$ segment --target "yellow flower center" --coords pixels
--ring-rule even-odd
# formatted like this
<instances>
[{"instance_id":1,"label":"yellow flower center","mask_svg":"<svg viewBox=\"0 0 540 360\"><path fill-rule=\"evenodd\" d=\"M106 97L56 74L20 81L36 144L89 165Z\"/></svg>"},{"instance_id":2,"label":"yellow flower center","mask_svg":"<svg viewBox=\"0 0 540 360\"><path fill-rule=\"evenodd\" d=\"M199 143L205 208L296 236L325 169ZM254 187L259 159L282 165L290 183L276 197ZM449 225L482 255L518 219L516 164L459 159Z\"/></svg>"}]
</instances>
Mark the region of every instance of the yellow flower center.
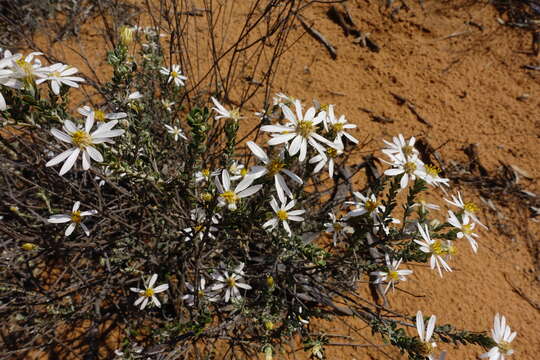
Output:
<instances>
[{"instance_id":1,"label":"yellow flower center","mask_svg":"<svg viewBox=\"0 0 540 360\"><path fill-rule=\"evenodd\" d=\"M307 121L303 120L298 122L296 129L297 133L301 135L302 137L306 138L310 136L315 130L315 126L314 126L312 121Z\"/></svg>"},{"instance_id":2,"label":"yellow flower center","mask_svg":"<svg viewBox=\"0 0 540 360\"><path fill-rule=\"evenodd\" d=\"M208 202L212 200L212 194L210 193L206 192L201 195L201 199L206 202Z\"/></svg>"},{"instance_id":3,"label":"yellow flower center","mask_svg":"<svg viewBox=\"0 0 540 360\"><path fill-rule=\"evenodd\" d=\"M435 240L435 242L431 244L431 252L436 255L445 255L447 252L445 248L442 243L438 240Z\"/></svg>"},{"instance_id":4,"label":"yellow flower center","mask_svg":"<svg viewBox=\"0 0 540 360\"><path fill-rule=\"evenodd\" d=\"M463 207L466 212L473 213L479 210L479 208L476 204L471 202L466 202Z\"/></svg>"},{"instance_id":5,"label":"yellow flower center","mask_svg":"<svg viewBox=\"0 0 540 360\"><path fill-rule=\"evenodd\" d=\"M105 121L105 113L103 111L99 110L95 110L94 113L94 117L96 121L101 122Z\"/></svg>"},{"instance_id":6,"label":"yellow flower center","mask_svg":"<svg viewBox=\"0 0 540 360\"><path fill-rule=\"evenodd\" d=\"M248 173L248 172L247 168L242 168L244 169L241 169L240 173L242 177L245 177Z\"/></svg>"},{"instance_id":7,"label":"yellow flower center","mask_svg":"<svg viewBox=\"0 0 540 360\"><path fill-rule=\"evenodd\" d=\"M379 205L379 201L373 200L367 200L364 206L368 213L371 213L375 211Z\"/></svg>"},{"instance_id":8,"label":"yellow flower center","mask_svg":"<svg viewBox=\"0 0 540 360\"><path fill-rule=\"evenodd\" d=\"M230 191L225 191L225 192L220 194L221 197L229 204L234 204L238 200L238 196L232 191L228 190Z\"/></svg>"},{"instance_id":9,"label":"yellow flower center","mask_svg":"<svg viewBox=\"0 0 540 360\"><path fill-rule=\"evenodd\" d=\"M60 77L62 76L60 72L59 71L55 71L49 74L51 75L49 76L54 77Z\"/></svg>"},{"instance_id":10,"label":"yellow flower center","mask_svg":"<svg viewBox=\"0 0 540 360\"><path fill-rule=\"evenodd\" d=\"M178 72L175 71L171 71L170 76L173 78L179 77L177 76L179 75Z\"/></svg>"},{"instance_id":11,"label":"yellow flower center","mask_svg":"<svg viewBox=\"0 0 540 360\"><path fill-rule=\"evenodd\" d=\"M274 278L272 276L268 276L266 279L267 286L270 288L273 288L275 283L274 280Z\"/></svg>"},{"instance_id":12,"label":"yellow flower center","mask_svg":"<svg viewBox=\"0 0 540 360\"><path fill-rule=\"evenodd\" d=\"M278 218L279 219L283 221L288 219L288 213L284 210L278 210L276 214Z\"/></svg>"},{"instance_id":13,"label":"yellow flower center","mask_svg":"<svg viewBox=\"0 0 540 360\"><path fill-rule=\"evenodd\" d=\"M388 278L391 280L395 281L399 279L399 276L397 271L396 270L392 270L388 272Z\"/></svg>"},{"instance_id":14,"label":"yellow flower center","mask_svg":"<svg viewBox=\"0 0 540 360\"><path fill-rule=\"evenodd\" d=\"M320 110L323 111L328 111L329 109L329 104L323 104L320 106Z\"/></svg>"},{"instance_id":15,"label":"yellow flower center","mask_svg":"<svg viewBox=\"0 0 540 360\"><path fill-rule=\"evenodd\" d=\"M232 277L228 277L230 278L227 278L226 282L227 286L231 288L236 287L236 279Z\"/></svg>"},{"instance_id":16,"label":"yellow flower center","mask_svg":"<svg viewBox=\"0 0 540 360\"><path fill-rule=\"evenodd\" d=\"M408 156L412 155L414 151L414 147L409 145L405 145L407 146L402 147L402 150L405 155Z\"/></svg>"},{"instance_id":17,"label":"yellow flower center","mask_svg":"<svg viewBox=\"0 0 540 360\"><path fill-rule=\"evenodd\" d=\"M197 291L197 296L200 298L204 297L204 294L205 296L203 289L202 291L201 289Z\"/></svg>"},{"instance_id":18,"label":"yellow flower center","mask_svg":"<svg viewBox=\"0 0 540 360\"><path fill-rule=\"evenodd\" d=\"M240 117L240 112L238 108L235 108L230 111L230 118L234 120L239 120L241 116Z\"/></svg>"},{"instance_id":19,"label":"yellow flower center","mask_svg":"<svg viewBox=\"0 0 540 360\"><path fill-rule=\"evenodd\" d=\"M205 227L202 225L196 225L195 227L194 225L194 229L196 232L200 232L204 231Z\"/></svg>"},{"instance_id":20,"label":"yellow flower center","mask_svg":"<svg viewBox=\"0 0 540 360\"><path fill-rule=\"evenodd\" d=\"M441 169L434 165L425 165L425 169L427 174L433 177L438 177L440 172L441 172Z\"/></svg>"},{"instance_id":21,"label":"yellow flower center","mask_svg":"<svg viewBox=\"0 0 540 360\"><path fill-rule=\"evenodd\" d=\"M203 169L201 172L202 175L207 178L210 176L210 170L208 169Z\"/></svg>"},{"instance_id":22,"label":"yellow flower center","mask_svg":"<svg viewBox=\"0 0 540 360\"><path fill-rule=\"evenodd\" d=\"M82 219L80 211L73 211L71 215L71 221L75 223L80 223Z\"/></svg>"},{"instance_id":23,"label":"yellow flower center","mask_svg":"<svg viewBox=\"0 0 540 360\"><path fill-rule=\"evenodd\" d=\"M427 342L422 342L419 346L419 351L418 349L419 354L424 356L428 356L432 354L434 350L434 348L432 344Z\"/></svg>"},{"instance_id":24,"label":"yellow flower center","mask_svg":"<svg viewBox=\"0 0 540 360\"><path fill-rule=\"evenodd\" d=\"M278 159L273 159L268 163L266 167L270 176L272 176L280 172L285 166L285 164L281 161Z\"/></svg>"},{"instance_id":25,"label":"yellow flower center","mask_svg":"<svg viewBox=\"0 0 540 360\"><path fill-rule=\"evenodd\" d=\"M445 250L444 250L447 254L452 256L457 254L458 252L457 247L451 244L445 246Z\"/></svg>"},{"instance_id":26,"label":"yellow flower center","mask_svg":"<svg viewBox=\"0 0 540 360\"><path fill-rule=\"evenodd\" d=\"M464 224L462 227L462 231L466 234L468 235L472 233L473 229L472 231L472 224Z\"/></svg>"},{"instance_id":27,"label":"yellow flower center","mask_svg":"<svg viewBox=\"0 0 540 360\"><path fill-rule=\"evenodd\" d=\"M415 170L416 172L417 167L416 163L412 162L406 162L404 165L404 169L405 173L410 174L412 174Z\"/></svg>"},{"instance_id":28,"label":"yellow flower center","mask_svg":"<svg viewBox=\"0 0 540 360\"><path fill-rule=\"evenodd\" d=\"M507 354L512 350L510 345L511 344L505 341L502 341L498 343L497 346L499 349L503 354Z\"/></svg>"},{"instance_id":29,"label":"yellow flower center","mask_svg":"<svg viewBox=\"0 0 540 360\"><path fill-rule=\"evenodd\" d=\"M77 130L71 134L71 136L73 144L82 149L86 147L91 145L92 143L90 135L85 131L83 130Z\"/></svg>"},{"instance_id":30,"label":"yellow flower center","mask_svg":"<svg viewBox=\"0 0 540 360\"><path fill-rule=\"evenodd\" d=\"M152 288L148 288L144 291L140 293L142 294L139 295L147 297L152 297L154 294L155 293L153 289Z\"/></svg>"},{"instance_id":31,"label":"yellow flower center","mask_svg":"<svg viewBox=\"0 0 540 360\"><path fill-rule=\"evenodd\" d=\"M21 59L16 61L17 65L23 70L27 77L27 80L29 80L33 79L33 67L30 63L25 61L24 59Z\"/></svg>"},{"instance_id":32,"label":"yellow flower center","mask_svg":"<svg viewBox=\"0 0 540 360\"><path fill-rule=\"evenodd\" d=\"M30 243L25 243L21 246L22 248L22 249L27 251L31 251L37 248L37 245Z\"/></svg>"},{"instance_id":33,"label":"yellow flower center","mask_svg":"<svg viewBox=\"0 0 540 360\"><path fill-rule=\"evenodd\" d=\"M337 133L343 131L344 125L343 123L337 123L332 126L333 130Z\"/></svg>"},{"instance_id":34,"label":"yellow flower center","mask_svg":"<svg viewBox=\"0 0 540 360\"><path fill-rule=\"evenodd\" d=\"M272 321L268 320L267 319L264 323L264 325L267 331L268 330L272 330L274 327L274 325Z\"/></svg>"},{"instance_id":35,"label":"yellow flower center","mask_svg":"<svg viewBox=\"0 0 540 360\"><path fill-rule=\"evenodd\" d=\"M330 147L326 149L326 153L330 158L334 158L337 157L338 153L339 152L335 149Z\"/></svg>"},{"instance_id":36,"label":"yellow flower center","mask_svg":"<svg viewBox=\"0 0 540 360\"><path fill-rule=\"evenodd\" d=\"M342 230L345 227L339 222L337 222L333 224L334 231L338 232Z\"/></svg>"}]
</instances>

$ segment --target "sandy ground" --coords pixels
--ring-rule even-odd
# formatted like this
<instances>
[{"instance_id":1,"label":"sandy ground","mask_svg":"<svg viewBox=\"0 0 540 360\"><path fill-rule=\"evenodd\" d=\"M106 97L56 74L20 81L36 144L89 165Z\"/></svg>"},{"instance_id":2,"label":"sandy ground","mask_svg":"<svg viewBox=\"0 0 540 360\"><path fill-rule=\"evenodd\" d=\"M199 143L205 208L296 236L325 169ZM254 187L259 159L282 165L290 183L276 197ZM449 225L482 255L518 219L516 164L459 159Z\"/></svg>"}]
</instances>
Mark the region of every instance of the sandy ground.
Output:
<instances>
[{"instance_id":1,"label":"sandy ground","mask_svg":"<svg viewBox=\"0 0 540 360\"><path fill-rule=\"evenodd\" d=\"M356 25L381 47L377 53L353 43L354 36L346 36L341 27L327 17L328 5L317 5L306 10L302 15L336 47L337 58L333 59L322 45L309 35L302 36L285 56L273 90L284 92L306 101L316 98L322 103L335 103L338 115L342 113L359 127L355 135L369 143L364 150L373 151L382 146L382 139L401 133L407 136L425 137L448 161L467 161L463 149L470 144L477 144L481 161L488 171L494 172L503 163L517 166L529 174L530 179L522 178L520 183L529 191L540 193L538 157L540 129L540 72L522 69L523 65L539 65L540 60L531 54L531 34L501 26L496 19L499 14L487 3L426 1L423 9L416 3L410 3L410 11L403 10L394 18L376 1L349 1L348 6ZM478 214L490 230L482 230L478 255L473 254L466 242L461 244L459 253L452 262L455 271L442 279L427 267L415 266L412 279L399 287L417 296L398 291L388 296L392 309L413 315L418 310L438 316L438 323L449 323L471 330L490 330L495 312L502 312L519 335L515 341L516 359L533 360L540 354L540 275L528 245L538 242L539 224L530 218L528 210L515 200L492 199L496 208L491 210L480 201L478 192L469 187L461 187L462 192L484 208ZM389 347L378 347L332 347L327 350L328 359L405 359ZM380 339L370 337L365 325L355 320L348 320L358 331L353 330L339 321L321 324L321 332L349 335L353 343L381 343ZM475 359L482 349L470 346L457 349L443 343L440 348L449 351L449 359ZM89 39L84 45L86 53L98 54L87 59L93 67L104 69L100 55L104 52L104 45ZM70 59L84 71L86 65L64 46L70 41L55 47L61 58ZM412 101L427 124L422 122L405 106L399 105L392 93L401 95ZM394 122L384 124L373 121L364 109ZM304 31L299 24L292 34L299 36ZM246 11L240 4L235 11ZM289 357L304 358L301 353ZM226 31L235 32L234 25Z\"/></svg>"}]
</instances>

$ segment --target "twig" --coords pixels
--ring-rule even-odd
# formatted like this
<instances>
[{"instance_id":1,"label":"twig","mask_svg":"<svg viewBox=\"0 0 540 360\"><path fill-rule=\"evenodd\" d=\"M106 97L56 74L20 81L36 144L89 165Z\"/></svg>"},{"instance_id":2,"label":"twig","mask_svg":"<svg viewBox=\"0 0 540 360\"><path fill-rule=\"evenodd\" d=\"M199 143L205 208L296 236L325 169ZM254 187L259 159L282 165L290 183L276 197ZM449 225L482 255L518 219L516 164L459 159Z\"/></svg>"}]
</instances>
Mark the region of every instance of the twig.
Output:
<instances>
[{"instance_id":1,"label":"twig","mask_svg":"<svg viewBox=\"0 0 540 360\"><path fill-rule=\"evenodd\" d=\"M406 98L397 94L390 92L392 96L398 100L398 104L400 105L404 105L405 104L409 109L416 117L420 122L428 126L428 127L432 127L432 124L425 119L416 109L416 105Z\"/></svg>"},{"instance_id":2,"label":"twig","mask_svg":"<svg viewBox=\"0 0 540 360\"><path fill-rule=\"evenodd\" d=\"M514 285L510 279L509 280L508 275L509 274L505 273L504 274L505 279L512 288L513 291L515 292L525 300L535 309L540 312L540 304L533 300L527 295L521 289Z\"/></svg>"},{"instance_id":3,"label":"twig","mask_svg":"<svg viewBox=\"0 0 540 360\"><path fill-rule=\"evenodd\" d=\"M330 54L333 59L337 59L337 52L334 46L319 32L313 28L313 26L308 25L306 21L304 19L300 14L296 14L296 16L306 31L307 32L313 37L317 40L319 41L326 47Z\"/></svg>"}]
</instances>

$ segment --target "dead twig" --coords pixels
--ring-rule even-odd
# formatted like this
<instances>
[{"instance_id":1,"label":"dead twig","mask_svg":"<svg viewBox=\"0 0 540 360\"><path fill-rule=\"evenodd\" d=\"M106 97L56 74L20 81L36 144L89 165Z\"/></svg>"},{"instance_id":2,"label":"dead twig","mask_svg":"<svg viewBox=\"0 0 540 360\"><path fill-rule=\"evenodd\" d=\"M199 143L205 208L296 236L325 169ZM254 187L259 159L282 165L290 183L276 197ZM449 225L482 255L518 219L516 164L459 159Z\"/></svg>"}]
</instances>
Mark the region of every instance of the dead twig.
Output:
<instances>
[{"instance_id":1,"label":"dead twig","mask_svg":"<svg viewBox=\"0 0 540 360\"><path fill-rule=\"evenodd\" d=\"M330 19L343 28L346 36L351 35L355 37L352 43L358 44L369 49L374 52L379 52L380 48L373 40L369 38L369 33L362 31L358 29L346 7L344 11L341 11L334 5L330 7L327 13Z\"/></svg>"},{"instance_id":2,"label":"dead twig","mask_svg":"<svg viewBox=\"0 0 540 360\"><path fill-rule=\"evenodd\" d=\"M311 25L309 25L306 21L300 14L296 14L296 16L306 31L308 33L313 37L320 42L326 47L330 54L333 59L337 59L337 52L334 46L319 32Z\"/></svg>"},{"instance_id":3,"label":"dead twig","mask_svg":"<svg viewBox=\"0 0 540 360\"><path fill-rule=\"evenodd\" d=\"M514 292L516 293L526 301L535 309L540 312L540 304L537 302L531 299L528 295L524 293L522 289L518 288L509 278L507 273L504 273L505 280L506 280L511 287Z\"/></svg>"},{"instance_id":4,"label":"dead twig","mask_svg":"<svg viewBox=\"0 0 540 360\"><path fill-rule=\"evenodd\" d=\"M417 120L431 128L432 124L425 119L417 110L415 104L406 98L400 95L390 92L391 95L397 100L399 105L406 105L410 111L414 114L417 119Z\"/></svg>"}]
</instances>

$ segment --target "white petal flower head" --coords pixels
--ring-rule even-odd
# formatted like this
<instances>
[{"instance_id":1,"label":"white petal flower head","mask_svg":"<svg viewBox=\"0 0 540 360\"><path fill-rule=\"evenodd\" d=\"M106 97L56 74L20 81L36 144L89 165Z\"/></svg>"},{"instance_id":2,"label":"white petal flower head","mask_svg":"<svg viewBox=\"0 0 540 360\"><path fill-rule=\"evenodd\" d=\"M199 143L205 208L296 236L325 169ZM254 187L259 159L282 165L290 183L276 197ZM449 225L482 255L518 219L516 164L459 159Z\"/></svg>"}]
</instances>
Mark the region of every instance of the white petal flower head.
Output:
<instances>
[{"instance_id":1,"label":"white petal flower head","mask_svg":"<svg viewBox=\"0 0 540 360\"><path fill-rule=\"evenodd\" d=\"M277 93L273 98L273 104L274 106L283 104L284 105L292 105L296 100L295 98L287 95L283 93Z\"/></svg>"},{"instance_id":2,"label":"white petal flower head","mask_svg":"<svg viewBox=\"0 0 540 360\"><path fill-rule=\"evenodd\" d=\"M345 131L355 129L357 126L354 124L349 124L344 115L341 115L338 119L335 115L334 109L334 105L329 105L328 108L327 120L324 124L328 124L330 130L334 133L336 137L333 142L343 145L343 137L345 137L353 143L357 145L358 140L351 135Z\"/></svg>"},{"instance_id":3,"label":"white petal flower head","mask_svg":"<svg viewBox=\"0 0 540 360\"><path fill-rule=\"evenodd\" d=\"M220 170L211 171L210 169L206 168L195 173L195 182L197 183L210 181L211 178L220 174Z\"/></svg>"},{"instance_id":4,"label":"white petal flower head","mask_svg":"<svg viewBox=\"0 0 540 360\"><path fill-rule=\"evenodd\" d=\"M235 160L234 159L228 167L228 170L231 176L231 180L234 181L244 178L248 173L248 169L242 164Z\"/></svg>"},{"instance_id":5,"label":"white petal flower head","mask_svg":"<svg viewBox=\"0 0 540 360\"><path fill-rule=\"evenodd\" d=\"M218 224L219 220L222 217L218 214L214 214L211 219L207 219L206 211L202 208L196 208L191 211L191 219L194 224L192 227L186 228L182 230L188 235L184 238L186 242L187 241L192 240L197 235L201 241L204 237L206 233L210 239L215 239L215 237L212 233L216 232L218 230L216 227L212 226L207 227L206 224L208 220L213 224Z\"/></svg>"},{"instance_id":6,"label":"white petal flower head","mask_svg":"<svg viewBox=\"0 0 540 360\"><path fill-rule=\"evenodd\" d=\"M326 149L324 153L321 153L314 157L309 160L311 164L315 163L317 164L314 169L312 173L318 173L324 166L324 165L328 164L328 169L329 175L332 179L333 177L335 165L335 161L334 159L343 154L343 143L335 142L333 146Z\"/></svg>"},{"instance_id":7,"label":"white petal flower head","mask_svg":"<svg viewBox=\"0 0 540 360\"><path fill-rule=\"evenodd\" d=\"M398 155L389 155L391 161L386 163L391 164L392 168L385 171L384 174L388 176L397 176L402 175L400 182L401 189L408 187L409 181L414 181L418 177L422 179L425 177L424 166L422 162L417 156L413 156L405 157L400 154Z\"/></svg>"},{"instance_id":8,"label":"white petal flower head","mask_svg":"<svg viewBox=\"0 0 540 360\"><path fill-rule=\"evenodd\" d=\"M395 284L399 281L407 281L406 276L412 275L413 271L405 269L403 270L399 270L399 267L403 259L395 260L391 260L388 254L385 254L385 259L387 268L387 272L381 271L373 272L370 274L378 278L373 282L376 284L384 282L387 282L387 285L384 291L385 295L391 285L393 290Z\"/></svg>"},{"instance_id":9,"label":"white petal flower head","mask_svg":"<svg viewBox=\"0 0 540 360\"><path fill-rule=\"evenodd\" d=\"M291 142L288 146L289 155L293 156L299 153L299 161L304 161L306 157L308 144L320 153L325 153L325 148L320 144L323 143L332 147L333 143L317 133L317 126L325 119L326 115L324 111L317 113L314 107L310 108L303 114L301 102L297 100L294 102L296 114L286 105L280 105L285 117L289 122L286 126L282 125L266 125L261 127L261 131L276 133L268 143L270 145L276 145Z\"/></svg>"},{"instance_id":10,"label":"white petal flower head","mask_svg":"<svg viewBox=\"0 0 540 360\"><path fill-rule=\"evenodd\" d=\"M176 142L180 138L187 140L187 138L184 134L183 130L180 128L176 126L173 126L165 125L165 127L168 133L173 136L173 137Z\"/></svg>"},{"instance_id":11,"label":"white petal flower head","mask_svg":"<svg viewBox=\"0 0 540 360\"><path fill-rule=\"evenodd\" d=\"M303 180L298 176L289 170L286 169L286 164L284 160L284 153L281 151L278 157L270 158L264 150L252 141L248 141L247 145L255 156L262 162L264 166L253 166L249 174L248 175L253 177L256 179L266 175L274 177L275 187L279 198L281 202L285 202L285 195L292 199L293 198L293 194L288 186L282 173L286 175L295 182L301 185L303 184Z\"/></svg>"},{"instance_id":12,"label":"white petal flower head","mask_svg":"<svg viewBox=\"0 0 540 360\"><path fill-rule=\"evenodd\" d=\"M280 207L274 197L271 198L270 204L276 216L265 222L262 226L264 229L268 228L272 230L277 227L280 222L290 237L292 234L288 221L303 222L304 218L298 215L305 214L305 210L291 210L296 204L296 200L291 200L288 204L283 201Z\"/></svg>"},{"instance_id":13,"label":"white petal flower head","mask_svg":"<svg viewBox=\"0 0 540 360\"><path fill-rule=\"evenodd\" d=\"M200 302L201 301L206 300L214 302L219 300L219 296L215 293L211 292L206 286L206 279L203 277L201 277L198 284L196 289L193 285L187 283L185 284L187 289L188 289L189 293L183 296L182 300L186 302L186 305L190 307L195 305L196 300Z\"/></svg>"},{"instance_id":14,"label":"white petal flower head","mask_svg":"<svg viewBox=\"0 0 540 360\"><path fill-rule=\"evenodd\" d=\"M354 192L355 201L350 202L349 200L346 204L354 206L354 209L347 214L345 218L348 219L351 217L361 216L366 214L375 220L378 218L378 214L384 212L385 208L373 193L369 196L365 196L359 192Z\"/></svg>"},{"instance_id":15,"label":"white petal flower head","mask_svg":"<svg viewBox=\"0 0 540 360\"><path fill-rule=\"evenodd\" d=\"M83 106L76 111L80 114L86 117L90 116L93 112L94 120L100 124L105 122L108 120L117 120L122 119L127 117L127 113L122 112L116 113L107 113L99 109L93 109L89 106Z\"/></svg>"},{"instance_id":16,"label":"white petal flower head","mask_svg":"<svg viewBox=\"0 0 540 360\"><path fill-rule=\"evenodd\" d=\"M134 302L134 305L137 306L141 305L140 308L142 311L146 307L150 300L156 307L161 307L161 304L155 294L157 294L165 291L169 288L169 284L164 284L154 287L154 286L159 275L153 274L149 280L148 284L145 284L145 289L133 288L135 287L130 288L131 291L139 294L139 298Z\"/></svg>"},{"instance_id":17,"label":"white petal flower head","mask_svg":"<svg viewBox=\"0 0 540 360\"><path fill-rule=\"evenodd\" d=\"M101 162L104 160L102 155L94 146L103 142L114 143L111 138L119 136L123 134L124 130L112 128L119 122L115 120L105 123L98 127L95 131L91 132L94 122L94 117L91 113L86 119L84 128L77 126L69 120L64 121L63 132L55 128L51 129L51 134L61 141L72 145L71 148L63 152L47 162L46 166L49 167L64 162L59 174L63 175L71 169L75 163L80 153L82 153L82 168L87 171L90 167L90 160L92 159L97 162Z\"/></svg>"},{"instance_id":18,"label":"white petal flower head","mask_svg":"<svg viewBox=\"0 0 540 360\"><path fill-rule=\"evenodd\" d=\"M437 167L434 165L424 164L422 173L423 173L422 179L428 184L434 186L444 185L449 186L449 179L440 177L440 175L441 169Z\"/></svg>"},{"instance_id":19,"label":"white petal flower head","mask_svg":"<svg viewBox=\"0 0 540 360\"><path fill-rule=\"evenodd\" d=\"M240 263L232 272L224 271L217 271L212 274L212 279L218 282L213 284L209 290L214 291L224 292L223 299L227 303L231 300L236 300L241 298L240 289L249 290L253 288L248 284L244 283L242 278L244 275L243 269L244 267L244 263Z\"/></svg>"},{"instance_id":20,"label":"white petal flower head","mask_svg":"<svg viewBox=\"0 0 540 360\"><path fill-rule=\"evenodd\" d=\"M331 220L330 224L329 222L324 224L326 232L333 234L333 241L334 247L340 239L346 238L350 235L354 233L354 228L350 226L343 220L336 217L334 213L328 213Z\"/></svg>"},{"instance_id":21,"label":"white petal flower head","mask_svg":"<svg viewBox=\"0 0 540 360\"><path fill-rule=\"evenodd\" d=\"M452 270L446 262L443 257L450 254L449 247L444 244L441 240L437 239L433 240L430 236L428 226L424 224L424 228L419 224L417 224L419 232L423 240L413 240L420 245L420 250L426 253L431 255L430 260L430 265L431 269L437 268L440 276L442 277L442 273L441 266L445 271L451 272Z\"/></svg>"},{"instance_id":22,"label":"white petal flower head","mask_svg":"<svg viewBox=\"0 0 540 360\"><path fill-rule=\"evenodd\" d=\"M486 353L480 355L480 358L489 358L489 360L505 360L507 356L513 355L514 351L511 346L511 342L513 341L517 334L517 332L512 332L510 327L506 324L506 320L505 316L502 316L497 313L494 319L494 324L492 330L492 338L497 345L493 347Z\"/></svg>"},{"instance_id":23,"label":"white petal flower head","mask_svg":"<svg viewBox=\"0 0 540 360\"><path fill-rule=\"evenodd\" d=\"M78 69L65 64L57 63L42 69L43 74L39 75L42 77L40 79L36 80L36 84L41 84L42 82L49 81L51 82L51 88L55 95L59 95L61 86L66 85L70 87L79 88L79 82L83 82L85 81L82 77L71 76L78 72Z\"/></svg>"},{"instance_id":24,"label":"white petal flower head","mask_svg":"<svg viewBox=\"0 0 540 360\"><path fill-rule=\"evenodd\" d=\"M391 157L399 156L406 159L410 157L418 156L418 150L414 146L416 140L415 137L411 137L407 142L403 135L399 134L396 138L396 136L393 137L392 142L390 142L383 140L388 147L382 150L382 152Z\"/></svg>"},{"instance_id":25,"label":"white petal flower head","mask_svg":"<svg viewBox=\"0 0 540 360\"><path fill-rule=\"evenodd\" d=\"M464 237L468 240L472 248L473 252L477 253L478 247L478 243L474 238L479 236L472 231L474 231L475 223L470 223L470 218L465 212L461 216L461 221L450 209L448 212L448 220L447 218L448 223L459 230L457 234L457 238L460 239Z\"/></svg>"},{"instance_id":26,"label":"white petal flower head","mask_svg":"<svg viewBox=\"0 0 540 360\"><path fill-rule=\"evenodd\" d=\"M175 64L170 69L163 67L159 70L162 75L168 76L167 84L168 83L174 82L175 86L180 87L178 86L183 86L185 85L184 81L187 80L187 77L183 76L179 65Z\"/></svg>"},{"instance_id":27,"label":"white petal flower head","mask_svg":"<svg viewBox=\"0 0 540 360\"><path fill-rule=\"evenodd\" d=\"M17 77L24 78L25 82L28 83L34 82L36 78L40 78L46 75L46 68L42 67L41 61L36 57L44 54L40 52L32 52L23 58L20 57L13 62L13 70L17 73ZM20 54L14 55L19 56Z\"/></svg>"},{"instance_id":28,"label":"white petal flower head","mask_svg":"<svg viewBox=\"0 0 540 360\"><path fill-rule=\"evenodd\" d=\"M452 194L452 200L444 199L447 203L462 209L462 212L469 216L474 222L487 229L485 225L481 223L475 213L480 209L474 202L467 202L463 200L459 191L458 191L456 196Z\"/></svg>"},{"instance_id":29,"label":"white petal flower head","mask_svg":"<svg viewBox=\"0 0 540 360\"><path fill-rule=\"evenodd\" d=\"M429 203L423 198L419 198L416 203L413 204L412 207L419 207L421 213L426 213L430 210L439 210L440 208L440 206L435 204Z\"/></svg>"},{"instance_id":30,"label":"white petal flower head","mask_svg":"<svg viewBox=\"0 0 540 360\"><path fill-rule=\"evenodd\" d=\"M66 237L72 234L75 229L78 225L83 229L84 233L88 236L90 235L90 232L86 225L82 221L83 217L88 216L96 215L98 213L97 210L81 211L79 210L80 204L79 200L73 204L71 213L67 214L63 214L53 215L47 220L50 223L70 223L64 232Z\"/></svg>"},{"instance_id":31,"label":"white petal flower head","mask_svg":"<svg viewBox=\"0 0 540 360\"><path fill-rule=\"evenodd\" d=\"M425 325L423 316L421 311L418 311L416 317L416 324L417 330L421 344L421 347L419 353L424 356L431 360L436 360L435 357L434 352L437 346L437 344L431 340L435 326L436 320L436 316L434 315L431 316L426 325Z\"/></svg>"},{"instance_id":32,"label":"white petal flower head","mask_svg":"<svg viewBox=\"0 0 540 360\"><path fill-rule=\"evenodd\" d=\"M251 185L255 179L253 177L245 176L236 186L233 191L231 187L231 180L229 172L224 168L222 171L222 184L216 176L215 183L219 193L219 206L226 206L230 210L237 210L237 204L241 199L252 195L259 191L262 187L262 185Z\"/></svg>"},{"instance_id":33,"label":"white petal flower head","mask_svg":"<svg viewBox=\"0 0 540 360\"><path fill-rule=\"evenodd\" d=\"M215 116L215 119L218 120L223 118L226 119L231 119L237 121L241 119L240 112L238 108L235 108L229 111L216 99L213 97L211 97L212 102L214 103L215 107L212 108L218 115Z\"/></svg>"}]
</instances>

